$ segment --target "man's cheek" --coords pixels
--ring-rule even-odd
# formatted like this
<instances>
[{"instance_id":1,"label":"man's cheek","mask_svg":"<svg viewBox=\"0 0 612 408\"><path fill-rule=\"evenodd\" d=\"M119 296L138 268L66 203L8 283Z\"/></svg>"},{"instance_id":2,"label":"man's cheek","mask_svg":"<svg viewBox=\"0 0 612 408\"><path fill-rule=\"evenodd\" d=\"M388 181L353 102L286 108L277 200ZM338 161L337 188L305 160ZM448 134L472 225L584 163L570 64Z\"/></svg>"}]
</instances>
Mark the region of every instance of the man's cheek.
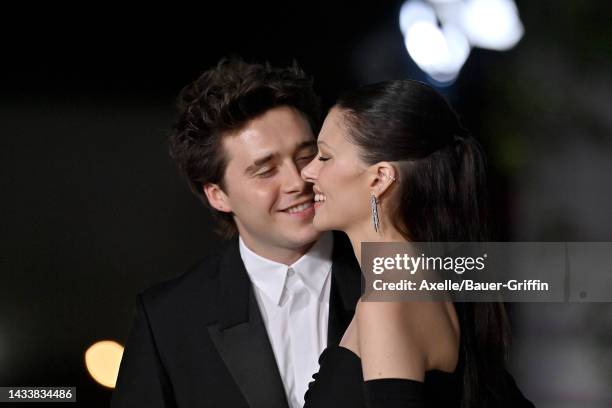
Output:
<instances>
[{"instance_id":1,"label":"man's cheek","mask_svg":"<svg viewBox=\"0 0 612 408\"><path fill-rule=\"evenodd\" d=\"M273 192L268 189L257 189L251 197L250 196L249 202L253 205L255 205L260 208L272 208L274 205L276 200L276 196Z\"/></svg>"}]
</instances>

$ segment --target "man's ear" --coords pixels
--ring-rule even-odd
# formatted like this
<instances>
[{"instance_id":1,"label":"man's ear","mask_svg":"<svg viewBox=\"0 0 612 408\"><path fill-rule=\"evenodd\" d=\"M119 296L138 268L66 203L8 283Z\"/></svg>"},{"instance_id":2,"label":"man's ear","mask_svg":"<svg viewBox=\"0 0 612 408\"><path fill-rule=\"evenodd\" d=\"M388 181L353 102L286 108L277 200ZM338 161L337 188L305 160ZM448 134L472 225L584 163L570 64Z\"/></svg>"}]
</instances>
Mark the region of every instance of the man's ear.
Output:
<instances>
[{"instance_id":1,"label":"man's ear","mask_svg":"<svg viewBox=\"0 0 612 408\"><path fill-rule=\"evenodd\" d=\"M369 184L372 193L378 198L384 194L394 182L397 182L398 173L395 167L389 162L380 162L370 166L369 171L370 175Z\"/></svg>"},{"instance_id":2,"label":"man's ear","mask_svg":"<svg viewBox=\"0 0 612 408\"><path fill-rule=\"evenodd\" d=\"M228 213L232 212L231 206L229 202L229 199L226 194L219 185L213 183L209 183L202 186L203 191L207 198L210 205L214 208L219 211Z\"/></svg>"}]
</instances>

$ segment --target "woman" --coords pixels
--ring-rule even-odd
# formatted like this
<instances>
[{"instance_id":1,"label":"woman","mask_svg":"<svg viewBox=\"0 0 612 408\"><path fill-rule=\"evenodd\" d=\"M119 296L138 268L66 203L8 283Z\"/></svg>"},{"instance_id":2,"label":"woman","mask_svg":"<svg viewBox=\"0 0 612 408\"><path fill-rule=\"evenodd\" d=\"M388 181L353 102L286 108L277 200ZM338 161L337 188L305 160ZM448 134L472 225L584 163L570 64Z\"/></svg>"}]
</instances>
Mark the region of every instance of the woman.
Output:
<instances>
[{"instance_id":1,"label":"woman","mask_svg":"<svg viewBox=\"0 0 612 408\"><path fill-rule=\"evenodd\" d=\"M350 238L356 257L360 260L361 242L452 242L481 241L486 238L484 210L485 184L483 154L478 143L461 125L457 116L444 98L429 86L416 81L400 80L364 86L341 97L326 118L318 139L319 153L311 163L302 170L302 177L315 185L315 227L322 230L343 230ZM503 305L494 303L410 302L360 302L353 318L338 347L328 347L320 357L320 370L306 394L306 407L398 407L443 406L447 407L513 406L533 406L520 393L504 368L506 345L506 323Z\"/></svg>"}]
</instances>

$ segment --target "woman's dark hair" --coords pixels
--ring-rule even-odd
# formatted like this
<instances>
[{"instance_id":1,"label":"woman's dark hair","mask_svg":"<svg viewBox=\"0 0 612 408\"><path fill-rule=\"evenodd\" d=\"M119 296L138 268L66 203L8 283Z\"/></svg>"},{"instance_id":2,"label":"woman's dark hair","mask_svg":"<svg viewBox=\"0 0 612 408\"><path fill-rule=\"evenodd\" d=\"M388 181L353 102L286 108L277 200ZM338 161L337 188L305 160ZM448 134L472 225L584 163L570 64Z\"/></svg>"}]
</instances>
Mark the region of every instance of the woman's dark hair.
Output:
<instances>
[{"instance_id":1,"label":"woman's dark hair","mask_svg":"<svg viewBox=\"0 0 612 408\"><path fill-rule=\"evenodd\" d=\"M203 192L203 186L209 183L215 183L225 190L224 176L227 163L227 158L222 147L222 138L229 132L238 130L249 121L276 107L287 106L294 108L301 112L309 122L313 131L317 133L320 125L320 101L314 91L311 79L295 63L291 66L283 68L276 68L267 63L263 64L247 63L237 57L223 59L213 68L205 72L196 80L181 91L177 100L178 118L169 139L170 154L176 163L180 171L187 179L192 192L210 209L219 222L218 234L229 238L237 232L232 214L217 211L210 206Z\"/></svg>"},{"instance_id":2,"label":"woman's dark hair","mask_svg":"<svg viewBox=\"0 0 612 408\"><path fill-rule=\"evenodd\" d=\"M398 172L399 198L389 217L405 238L415 242L464 242L487 241L485 156L480 144L462 125L457 115L443 96L426 84L410 80L396 80L363 86L341 96L335 106L342 111L350 141L358 147L361 159L369 165L384 161L393 162ZM503 395L506 353L508 341L508 327L503 303L456 303L461 326L464 383L462 405L466 407L482 407L499 406Z\"/></svg>"}]
</instances>

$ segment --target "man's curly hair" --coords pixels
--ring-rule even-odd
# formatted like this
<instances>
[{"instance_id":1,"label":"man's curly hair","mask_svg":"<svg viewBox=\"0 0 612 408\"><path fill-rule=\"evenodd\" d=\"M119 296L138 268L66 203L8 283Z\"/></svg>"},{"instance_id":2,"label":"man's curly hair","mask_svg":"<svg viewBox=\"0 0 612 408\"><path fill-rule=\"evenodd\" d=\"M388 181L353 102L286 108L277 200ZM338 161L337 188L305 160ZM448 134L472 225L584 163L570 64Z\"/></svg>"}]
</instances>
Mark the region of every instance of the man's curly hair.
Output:
<instances>
[{"instance_id":1,"label":"man's curly hair","mask_svg":"<svg viewBox=\"0 0 612 408\"><path fill-rule=\"evenodd\" d=\"M237 57L222 59L217 66L205 72L196 80L181 91L177 100L178 118L169 139L170 155L177 165L180 172L187 180L192 191L212 212L219 222L218 233L225 237L232 237L237 231L232 214L220 212L211 207L203 191L203 186L209 183L216 183L225 191L224 175L227 164L227 158L222 146L222 139L225 134L239 129L251 120L276 107L283 106L293 107L303 114L316 134L320 125L320 103L312 85L312 80L294 62L292 66L281 68L272 67L269 63L261 64L248 63Z\"/></svg>"}]
</instances>

